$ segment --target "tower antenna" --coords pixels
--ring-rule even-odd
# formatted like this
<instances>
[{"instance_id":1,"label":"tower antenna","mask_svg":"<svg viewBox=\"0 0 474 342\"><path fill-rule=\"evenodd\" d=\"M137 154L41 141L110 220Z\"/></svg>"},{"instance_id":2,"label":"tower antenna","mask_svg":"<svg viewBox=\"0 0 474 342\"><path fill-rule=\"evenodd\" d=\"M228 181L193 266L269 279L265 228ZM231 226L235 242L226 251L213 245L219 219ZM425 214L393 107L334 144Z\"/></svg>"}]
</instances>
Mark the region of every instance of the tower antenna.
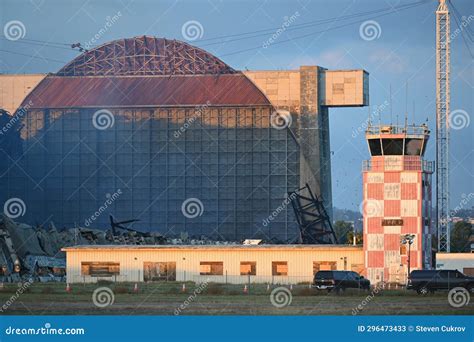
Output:
<instances>
[{"instance_id":1,"label":"tower antenna","mask_svg":"<svg viewBox=\"0 0 474 342\"><path fill-rule=\"evenodd\" d=\"M392 99L392 90L391 85L390 83L389 89L390 105L390 125L394 124L393 123L393 111L392 106L393 108Z\"/></svg>"},{"instance_id":2,"label":"tower antenna","mask_svg":"<svg viewBox=\"0 0 474 342\"><path fill-rule=\"evenodd\" d=\"M406 82L406 86L405 103L405 129L407 128L408 120L408 79Z\"/></svg>"}]
</instances>

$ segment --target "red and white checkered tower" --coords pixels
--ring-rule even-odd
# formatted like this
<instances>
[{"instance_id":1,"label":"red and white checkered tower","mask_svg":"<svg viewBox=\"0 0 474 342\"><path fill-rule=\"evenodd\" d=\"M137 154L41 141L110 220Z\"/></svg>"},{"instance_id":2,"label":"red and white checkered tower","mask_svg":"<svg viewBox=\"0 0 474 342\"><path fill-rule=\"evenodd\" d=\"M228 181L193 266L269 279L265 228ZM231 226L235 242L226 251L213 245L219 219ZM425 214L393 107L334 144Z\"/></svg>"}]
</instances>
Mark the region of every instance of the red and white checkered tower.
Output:
<instances>
[{"instance_id":1,"label":"red and white checkered tower","mask_svg":"<svg viewBox=\"0 0 474 342\"><path fill-rule=\"evenodd\" d=\"M366 132L366 138L371 156L370 160L364 161L363 168L363 201L361 207L363 215L363 233L365 264L368 279L374 284L382 281L393 283L405 283L408 271L408 245L400 243L404 234L414 234L413 243L410 247L410 270L418 269L431 268L431 178L435 163L423 160L423 158L430 132L425 124L418 126L370 126Z\"/></svg>"}]
</instances>

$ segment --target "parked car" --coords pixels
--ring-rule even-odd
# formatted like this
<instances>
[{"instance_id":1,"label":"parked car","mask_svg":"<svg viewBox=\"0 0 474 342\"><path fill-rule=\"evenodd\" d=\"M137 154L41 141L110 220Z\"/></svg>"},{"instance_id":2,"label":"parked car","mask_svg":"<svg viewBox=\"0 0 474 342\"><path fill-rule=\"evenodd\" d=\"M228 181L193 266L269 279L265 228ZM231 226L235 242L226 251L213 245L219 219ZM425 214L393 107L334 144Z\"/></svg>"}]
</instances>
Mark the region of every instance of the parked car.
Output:
<instances>
[{"instance_id":1,"label":"parked car","mask_svg":"<svg viewBox=\"0 0 474 342\"><path fill-rule=\"evenodd\" d=\"M315 274L314 279L313 286L320 290L326 290L330 291L335 290L336 292L343 291L348 288L365 289L367 290L370 289L370 281L357 273L352 271L320 271Z\"/></svg>"},{"instance_id":2,"label":"parked car","mask_svg":"<svg viewBox=\"0 0 474 342\"><path fill-rule=\"evenodd\" d=\"M416 290L418 294L425 295L430 292L433 293L437 290L449 290L456 287L462 287L471 292L474 290L474 277L467 276L456 270L414 270L409 274L407 288L408 289Z\"/></svg>"}]
</instances>

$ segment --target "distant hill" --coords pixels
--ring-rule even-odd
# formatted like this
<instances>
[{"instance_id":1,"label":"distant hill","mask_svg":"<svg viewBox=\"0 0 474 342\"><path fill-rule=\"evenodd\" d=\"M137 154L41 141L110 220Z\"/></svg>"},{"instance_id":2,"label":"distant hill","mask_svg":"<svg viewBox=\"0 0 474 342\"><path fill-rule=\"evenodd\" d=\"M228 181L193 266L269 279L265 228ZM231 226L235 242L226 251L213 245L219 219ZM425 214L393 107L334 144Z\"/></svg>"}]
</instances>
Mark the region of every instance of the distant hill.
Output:
<instances>
[{"instance_id":1,"label":"distant hill","mask_svg":"<svg viewBox=\"0 0 474 342\"><path fill-rule=\"evenodd\" d=\"M349 221L353 222L355 227L356 231L362 231L362 215L359 211L355 211L347 209L341 209L334 207L333 210L333 218L334 222L337 221Z\"/></svg>"}]
</instances>

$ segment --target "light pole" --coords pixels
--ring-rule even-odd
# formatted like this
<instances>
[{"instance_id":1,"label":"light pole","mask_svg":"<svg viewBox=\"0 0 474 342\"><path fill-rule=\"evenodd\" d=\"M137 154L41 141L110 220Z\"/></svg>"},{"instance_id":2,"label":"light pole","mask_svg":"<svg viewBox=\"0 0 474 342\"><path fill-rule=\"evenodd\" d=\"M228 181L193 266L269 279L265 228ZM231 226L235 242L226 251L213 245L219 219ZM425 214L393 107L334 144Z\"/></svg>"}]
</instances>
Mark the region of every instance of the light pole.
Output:
<instances>
[{"instance_id":1,"label":"light pole","mask_svg":"<svg viewBox=\"0 0 474 342\"><path fill-rule=\"evenodd\" d=\"M401 243L404 245L408 245L408 252L407 261L408 275L409 277L410 271L410 256L411 246L413 243L415 236L414 234L406 234L401 236Z\"/></svg>"}]
</instances>

